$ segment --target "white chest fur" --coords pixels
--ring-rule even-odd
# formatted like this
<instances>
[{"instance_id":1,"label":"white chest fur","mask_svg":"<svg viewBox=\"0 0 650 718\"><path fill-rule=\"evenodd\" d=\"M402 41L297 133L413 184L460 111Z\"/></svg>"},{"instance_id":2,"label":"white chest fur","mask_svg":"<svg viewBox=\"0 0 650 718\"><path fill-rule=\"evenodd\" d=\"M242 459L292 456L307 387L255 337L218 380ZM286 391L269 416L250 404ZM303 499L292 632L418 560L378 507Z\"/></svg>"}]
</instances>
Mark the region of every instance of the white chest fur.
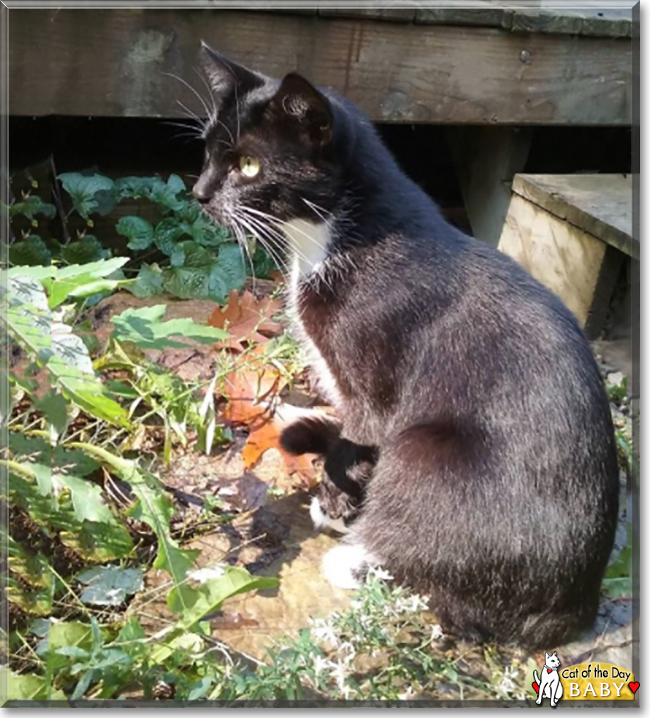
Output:
<instances>
[{"instance_id":1,"label":"white chest fur","mask_svg":"<svg viewBox=\"0 0 650 718\"><path fill-rule=\"evenodd\" d=\"M316 379L319 392L335 406L339 406L341 401L340 391L326 361L310 337L300 317L300 285L311 274L320 270L325 259L331 238L329 226L325 223L316 224L303 220L295 220L285 224L284 229L292 254L289 288L289 309L299 339L307 355L307 359Z\"/></svg>"}]
</instances>

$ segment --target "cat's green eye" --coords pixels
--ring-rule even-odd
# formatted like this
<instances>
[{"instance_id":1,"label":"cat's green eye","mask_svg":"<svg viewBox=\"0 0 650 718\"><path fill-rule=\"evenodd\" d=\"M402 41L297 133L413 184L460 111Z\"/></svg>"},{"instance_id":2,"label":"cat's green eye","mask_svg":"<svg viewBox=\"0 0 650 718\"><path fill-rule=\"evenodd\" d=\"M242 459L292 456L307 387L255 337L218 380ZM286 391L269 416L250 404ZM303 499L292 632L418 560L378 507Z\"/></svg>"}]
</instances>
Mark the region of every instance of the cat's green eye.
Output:
<instances>
[{"instance_id":1,"label":"cat's green eye","mask_svg":"<svg viewBox=\"0 0 650 718\"><path fill-rule=\"evenodd\" d=\"M243 175L249 178L254 178L260 172L260 161L255 157L246 155L242 155L239 160L239 166Z\"/></svg>"}]
</instances>

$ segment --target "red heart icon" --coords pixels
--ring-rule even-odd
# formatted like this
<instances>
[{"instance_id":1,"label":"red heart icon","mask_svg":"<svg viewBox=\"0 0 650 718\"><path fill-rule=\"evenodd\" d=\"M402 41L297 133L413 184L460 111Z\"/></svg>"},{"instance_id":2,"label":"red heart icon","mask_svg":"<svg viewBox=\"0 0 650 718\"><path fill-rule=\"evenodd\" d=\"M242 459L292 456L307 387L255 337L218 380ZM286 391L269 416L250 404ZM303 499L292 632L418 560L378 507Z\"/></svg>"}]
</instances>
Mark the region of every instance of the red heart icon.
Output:
<instances>
[{"instance_id":1,"label":"red heart icon","mask_svg":"<svg viewBox=\"0 0 650 718\"><path fill-rule=\"evenodd\" d=\"M537 693L539 693L539 685L538 683L534 681L532 684L532 686L536 692Z\"/></svg>"},{"instance_id":2,"label":"red heart icon","mask_svg":"<svg viewBox=\"0 0 650 718\"><path fill-rule=\"evenodd\" d=\"M550 674L552 671L552 669L547 669L547 673Z\"/></svg>"},{"instance_id":3,"label":"red heart icon","mask_svg":"<svg viewBox=\"0 0 650 718\"><path fill-rule=\"evenodd\" d=\"M639 682L631 682L628 684L631 691L635 694L639 687Z\"/></svg>"}]
</instances>

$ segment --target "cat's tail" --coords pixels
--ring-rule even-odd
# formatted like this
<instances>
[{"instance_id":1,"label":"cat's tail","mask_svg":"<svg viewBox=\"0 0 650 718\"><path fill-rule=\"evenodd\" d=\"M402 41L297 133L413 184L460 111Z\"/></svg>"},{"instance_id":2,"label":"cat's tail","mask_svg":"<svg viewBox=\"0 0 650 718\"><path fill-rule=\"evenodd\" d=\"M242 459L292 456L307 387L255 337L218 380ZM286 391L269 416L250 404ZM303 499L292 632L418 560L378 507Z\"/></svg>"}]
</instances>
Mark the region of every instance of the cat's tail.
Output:
<instances>
[{"instance_id":1,"label":"cat's tail","mask_svg":"<svg viewBox=\"0 0 650 718\"><path fill-rule=\"evenodd\" d=\"M299 455L308 453L326 456L340 438L341 426L339 421L334 417L321 410L315 409L305 409L285 404L276 409L275 420L283 427L280 436L280 447L292 455Z\"/></svg>"},{"instance_id":2,"label":"cat's tail","mask_svg":"<svg viewBox=\"0 0 650 718\"><path fill-rule=\"evenodd\" d=\"M534 670L533 673L535 683L536 683L541 686L541 682L538 675L536 670Z\"/></svg>"}]
</instances>

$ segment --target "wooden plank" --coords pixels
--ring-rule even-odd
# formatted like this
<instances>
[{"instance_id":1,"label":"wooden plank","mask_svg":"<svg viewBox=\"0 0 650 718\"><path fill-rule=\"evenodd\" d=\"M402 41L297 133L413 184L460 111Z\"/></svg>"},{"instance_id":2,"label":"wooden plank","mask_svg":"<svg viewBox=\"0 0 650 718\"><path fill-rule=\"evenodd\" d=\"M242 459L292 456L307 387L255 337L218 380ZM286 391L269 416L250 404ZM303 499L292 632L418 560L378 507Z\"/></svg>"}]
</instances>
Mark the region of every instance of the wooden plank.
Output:
<instances>
[{"instance_id":1,"label":"wooden plank","mask_svg":"<svg viewBox=\"0 0 650 718\"><path fill-rule=\"evenodd\" d=\"M514 3L515 7L508 7L508 3L497 4L486 0L476 7L468 8L445 8L429 7L417 9L415 22L425 24L442 24L499 27L517 32L569 34L597 37L631 37L632 29L632 9L613 9L599 8L591 9L537 8L522 8L520 3Z\"/></svg>"},{"instance_id":2,"label":"wooden plank","mask_svg":"<svg viewBox=\"0 0 650 718\"><path fill-rule=\"evenodd\" d=\"M536 278L560 297L583 325L588 321L606 251L607 245L591 235L564 221L515 193L512 198L505 226L498 246L500 250L511 256Z\"/></svg>"},{"instance_id":3,"label":"wooden plank","mask_svg":"<svg viewBox=\"0 0 650 718\"><path fill-rule=\"evenodd\" d=\"M632 237L632 212L633 180L632 175L585 174L563 175L536 175L518 174L513 181L513 191L558 217L567 221L638 260L640 250L639 241Z\"/></svg>"},{"instance_id":4,"label":"wooden plank","mask_svg":"<svg viewBox=\"0 0 650 718\"><path fill-rule=\"evenodd\" d=\"M583 17L577 13L569 11L558 12L554 9L548 10L520 10L512 14L511 21L511 30L518 32L536 32L570 34L579 34L583 24Z\"/></svg>"},{"instance_id":5,"label":"wooden plank","mask_svg":"<svg viewBox=\"0 0 650 718\"><path fill-rule=\"evenodd\" d=\"M584 14L584 21L581 30L581 34L596 37L618 37L627 38L632 37L634 28L631 8L625 9L601 8L580 11Z\"/></svg>"},{"instance_id":6,"label":"wooden plank","mask_svg":"<svg viewBox=\"0 0 650 718\"><path fill-rule=\"evenodd\" d=\"M606 250L596 282L593 296L584 328L588 338L595 338L601 335L609 315L613 297L624 262L632 262L629 258L612 246L606 245Z\"/></svg>"},{"instance_id":7,"label":"wooden plank","mask_svg":"<svg viewBox=\"0 0 650 718\"><path fill-rule=\"evenodd\" d=\"M425 24L462 25L504 28L509 28L512 12L491 2L486 1L480 8L445 8L427 7L418 9L415 18L416 23Z\"/></svg>"},{"instance_id":8,"label":"wooden plank","mask_svg":"<svg viewBox=\"0 0 650 718\"><path fill-rule=\"evenodd\" d=\"M491 127L448 127L447 137L454 165L474 237L486 242L492 246L498 246L511 199L511 185L514 175L524 168L532 137L532 128Z\"/></svg>"},{"instance_id":9,"label":"wooden plank","mask_svg":"<svg viewBox=\"0 0 650 718\"><path fill-rule=\"evenodd\" d=\"M374 121L416 123L629 125L632 59L631 42L623 40L596 40L564 35L533 35L524 37L495 29L418 25L331 18L326 21L311 17L231 10L146 10L135 8L104 10L11 10L9 53L10 112L17 115L178 116L178 100L191 103L191 94L163 73L171 72L199 87L203 87L193 68L197 67L199 41L203 38L231 57L274 76L297 70L319 85L332 86L359 104Z\"/></svg>"},{"instance_id":10,"label":"wooden plank","mask_svg":"<svg viewBox=\"0 0 650 718\"><path fill-rule=\"evenodd\" d=\"M510 26L513 31L520 32L575 34L599 37L631 37L632 27L631 10L609 10L604 9L562 10L554 9L520 9L512 13Z\"/></svg>"},{"instance_id":11,"label":"wooden plank","mask_svg":"<svg viewBox=\"0 0 650 718\"><path fill-rule=\"evenodd\" d=\"M312 7L305 7L301 8L295 7L279 8L270 6L268 7L262 7L250 8L251 11L268 12L282 14L304 15L313 16L318 14L318 9L316 6Z\"/></svg>"},{"instance_id":12,"label":"wooden plank","mask_svg":"<svg viewBox=\"0 0 650 718\"><path fill-rule=\"evenodd\" d=\"M412 22L415 18L416 12L416 8L393 8L387 7L365 8L340 8L320 7L317 14L322 17L353 18L359 18L375 20L382 20L394 22Z\"/></svg>"}]
</instances>

